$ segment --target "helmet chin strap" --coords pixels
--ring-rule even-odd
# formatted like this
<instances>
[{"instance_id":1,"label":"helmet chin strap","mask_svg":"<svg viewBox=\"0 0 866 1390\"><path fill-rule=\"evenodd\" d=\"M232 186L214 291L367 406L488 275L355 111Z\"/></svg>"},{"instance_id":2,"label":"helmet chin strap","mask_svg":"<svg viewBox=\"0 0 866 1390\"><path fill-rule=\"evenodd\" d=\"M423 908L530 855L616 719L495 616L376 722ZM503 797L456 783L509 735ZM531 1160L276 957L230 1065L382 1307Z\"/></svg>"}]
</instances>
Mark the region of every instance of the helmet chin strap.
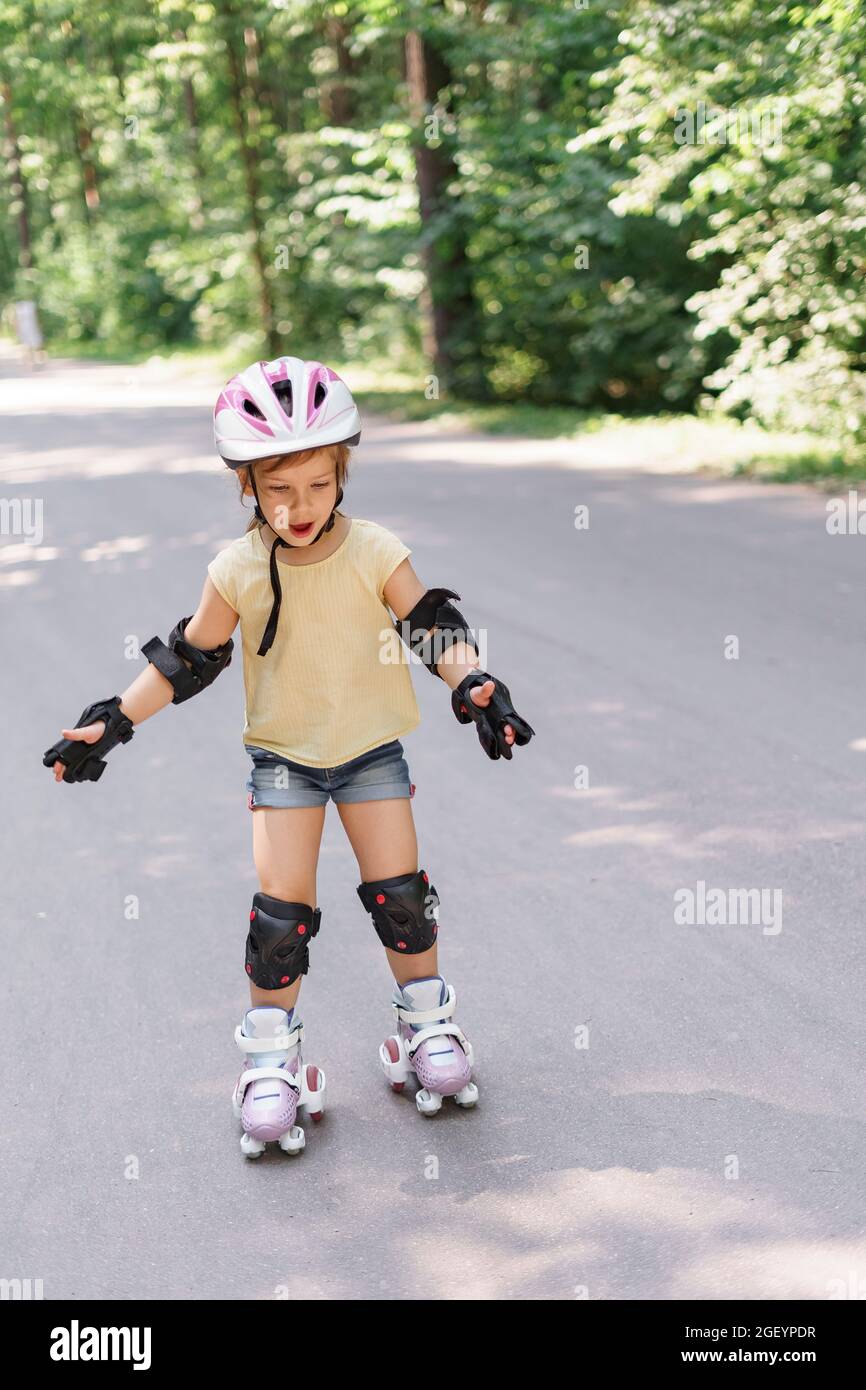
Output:
<instances>
[{"instance_id":1,"label":"helmet chin strap","mask_svg":"<svg viewBox=\"0 0 866 1390\"><path fill-rule=\"evenodd\" d=\"M261 641L257 654L264 657L273 643L276 632L282 600L282 593L278 570L277 550L280 545L289 548L309 548L305 546L294 545L275 533L275 539L270 550L270 578L274 601ZM310 545L315 544L324 533L331 530L335 522L336 510L343 498L343 490L340 486L333 508L327 521L319 530ZM255 515L264 525L270 525L262 511L256 487L253 466L249 467L249 476L256 502Z\"/></svg>"}]
</instances>

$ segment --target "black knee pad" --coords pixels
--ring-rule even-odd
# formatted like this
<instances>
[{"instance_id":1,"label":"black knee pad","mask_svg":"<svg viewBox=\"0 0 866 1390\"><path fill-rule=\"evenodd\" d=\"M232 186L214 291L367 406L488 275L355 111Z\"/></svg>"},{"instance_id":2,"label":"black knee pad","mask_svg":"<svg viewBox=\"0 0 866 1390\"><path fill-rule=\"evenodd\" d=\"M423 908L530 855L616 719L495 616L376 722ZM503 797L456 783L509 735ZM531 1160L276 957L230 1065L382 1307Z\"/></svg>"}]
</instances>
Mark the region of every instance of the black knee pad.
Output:
<instances>
[{"instance_id":1,"label":"black knee pad","mask_svg":"<svg viewBox=\"0 0 866 1390\"><path fill-rule=\"evenodd\" d=\"M254 895L246 947L245 970L254 983L262 989L279 989L289 985L308 971L308 942L319 930L321 911L306 904L284 901L259 892Z\"/></svg>"},{"instance_id":2,"label":"black knee pad","mask_svg":"<svg viewBox=\"0 0 866 1390\"><path fill-rule=\"evenodd\" d=\"M438 930L437 908L440 900L426 873L420 869L414 872L373 882L362 883L357 890L365 909L370 913L379 939L385 947L410 954L418 954L431 948L435 943Z\"/></svg>"}]
</instances>

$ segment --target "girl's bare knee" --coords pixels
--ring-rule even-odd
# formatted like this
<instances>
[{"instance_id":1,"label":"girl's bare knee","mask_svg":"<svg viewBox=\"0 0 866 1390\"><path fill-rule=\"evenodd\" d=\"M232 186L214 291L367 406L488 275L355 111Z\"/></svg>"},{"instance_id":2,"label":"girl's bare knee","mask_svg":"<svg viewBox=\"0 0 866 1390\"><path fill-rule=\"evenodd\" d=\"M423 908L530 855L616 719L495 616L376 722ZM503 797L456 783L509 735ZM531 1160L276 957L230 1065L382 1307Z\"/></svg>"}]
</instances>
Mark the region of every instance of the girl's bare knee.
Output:
<instances>
[{"instance_id":1,"label":"girl's bare knee","mask_svg":"<svg viewBox=\"0 0 866 1390\"><path fill-rule=\"evenodd\" d=\"M316 907L316 884L302 884L298 880L271 878L266 876L261 879L259 891L267 895L285 902L298 902L312 907Z\"/></svg>"}]
</instances>

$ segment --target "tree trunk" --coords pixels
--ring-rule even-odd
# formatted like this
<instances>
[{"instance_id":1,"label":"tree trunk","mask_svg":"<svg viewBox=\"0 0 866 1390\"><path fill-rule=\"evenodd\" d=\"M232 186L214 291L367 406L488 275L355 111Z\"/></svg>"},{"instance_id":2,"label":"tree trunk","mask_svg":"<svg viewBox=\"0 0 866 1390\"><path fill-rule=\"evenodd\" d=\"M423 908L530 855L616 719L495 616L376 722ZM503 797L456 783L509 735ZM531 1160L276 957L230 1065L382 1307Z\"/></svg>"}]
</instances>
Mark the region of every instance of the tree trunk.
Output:
<instances>
[{"instance_id":1,"label":"tree trunk","mask_svg":"<svg viewBox=\"0 0 866 1390\"><path fill-rule=\"evenodd\" d=\"M243 31L244 47L244 69L249 99L246 108L247 119L254 143L260 129L260 122L262 98L259 76L259 47L257 31L253 26L246 26Z\"/></svg>"},{"instance_id":2,"label":"tree trunk","mask_svg":"<svg viewBox=\"0 0 866 1390\"><path fill-rule=\"evenodd\" d=\"M439 91L451 82L451 72L443 56L434 50L417 30L406 32L406 67L411 121L414 127L413 142L422 232L422 256L428 288L421 298L424 317L422 335L425 353L432 362L442 391L455 385L457 337L473 339L476 308L473 294L471 265L467 257L465 230L458 205L447 191L449 183L458 178L458 170L440 123L438 148L431 149L425 138L424 122L431 113ZM447 215L447 233L437 232L431 224Z\"/></svg>"},{"instance_id":3,"label":"tree trunk","mask_svg":"<svg viewBox=\"0 0 866 1390\"><path fill-rule=\"evenodd\" d=\"M16 208L16 220L19 250L18 261L21 268L28 271L32 266L32 242L29 209L29 197L26 179L22 166L20 149L12 107L13 93L9 81L4 81L0 90L3 98L7 164L12 201Z\"/></svg>"},{"instance_id":4,"label":"tree trunk","mask_svg":"<svg viewBox=\"0 0 866 1390\"><path fill-rule=\"evenodd\" d=\"M183 98L187 121L187 139L194 176L193 195L193 206L190 219L193 229L199 231L204 225L202 191L205 186L204 168L201 155L200 138L196 97L192 79L189 75L184 75L181 81Z\"/></svg>"},{"instance_id":5,"label":"tree trunk","mask_svg":"<svg viewBox=\"0 0 866 1390\"><path fill-rule=\"evenodd\" d=\"M122 110L125 114L127 96L122 62L118 52L114 32L109 35L108 45L109 59L113 75L117 84Z\"/></svg>"},{"instance_id":6,"label":"tree trunk","mask_svg":"<svg viewBox=\"0 0 866 1390\"><path fill-rule=\"evenodd\" d=\"M201 151L200 130L198 115L198 106L192 74L186 70L180 78L181 92L186 122L186 143L193 175L190 222L192 229L199 232L204 226L203 199L203 191L206 186L204 165ZM189 44L188 29L181 27L173 32L173 38L185 46ZM185 54L182 66L186 66L190 58Z\"/></svg>"},{"instance_id":7,"label":"tree trunk","mask_svg":"<svg viewBox=\"0 0 866 1390\"><path fill-rule=\"evenodd\" d=\"M270 353L276 355L280 347L275 325L275 312L271 289L266 273L267 262L263 237L263 226L258 202L260 194L255 143L251 136L251 127L258 125L257 114L252 122L248 119L241 65L236 40L236 16L227 0L223 0L221 13L224 21L223 27L228 65L230 97L241 155L250 227L253 233L252 255L259 289L259 302L263 333Z\"/></svg>"},{"instance_id":8,"label":"tree trunk","mask_svg":"<svg viewBox=\"0 0 866 1390\"><path fill-rule=\"evenodd\" d=\"M74 100L70 104L71 125L75 151L81 175L84 198L85 221L89 222L91 212L99 206L100 199L95 161L93 155L93 136L90 127L84 120ZM89 46L84 30L76 31L71 20L64 19L59 27L66 40L65 57L72 93L76 90L80 79L75 66L75 50L80 49L83 55L82 66L85 72L89 70Z\"/></svg>"},{"instance_id":9,"label":"tree trunk","mask_svg":"<svg viewBox=\"0 0 866 1390\"><path fill-rule=\"evenodd\" d=\"M358 64L349 51L348 40L351 34L351 26L340 20L330 17L326 23L326 35L337 57L337 75L323 85L320 104L327 120L335 126L350 126L354 124L357 111L356 91L353 82L358 72Z\"/></svg>"},{"instance_id":10,"label":"tree trunk","mask_svg":"<svg viewBox=\"0 0 866 1390\"><path fill-rule=\"evenodd\" d=\"M75 112L76 141L83 182L85 206L88 214L99 207L100 201L96 168L92 153L93 145L92 131L81 120L80 115Z\"/></svg>"}]
</instances>

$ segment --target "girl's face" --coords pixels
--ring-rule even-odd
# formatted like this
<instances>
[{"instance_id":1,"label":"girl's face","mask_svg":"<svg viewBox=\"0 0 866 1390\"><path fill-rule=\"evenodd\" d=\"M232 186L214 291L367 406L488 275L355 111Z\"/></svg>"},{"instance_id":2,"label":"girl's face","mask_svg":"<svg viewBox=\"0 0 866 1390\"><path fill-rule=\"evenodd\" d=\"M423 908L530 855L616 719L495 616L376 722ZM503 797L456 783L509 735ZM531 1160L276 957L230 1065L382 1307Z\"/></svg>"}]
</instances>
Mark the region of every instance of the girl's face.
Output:
<instances>
[{"instance_id":1,"label":"girl's face","mask_svg":"<svg viewBox=\"0 0 866 1390\"><path fill-rule=\"evenodd\" d=\"M255 476L262 510L274 532L296 545L310 543L327 520L335 504L337 491L336 466L327 450L318 450L315 455L303 463L294 463L289 460Z\"/></svg>"}]
</instances>

